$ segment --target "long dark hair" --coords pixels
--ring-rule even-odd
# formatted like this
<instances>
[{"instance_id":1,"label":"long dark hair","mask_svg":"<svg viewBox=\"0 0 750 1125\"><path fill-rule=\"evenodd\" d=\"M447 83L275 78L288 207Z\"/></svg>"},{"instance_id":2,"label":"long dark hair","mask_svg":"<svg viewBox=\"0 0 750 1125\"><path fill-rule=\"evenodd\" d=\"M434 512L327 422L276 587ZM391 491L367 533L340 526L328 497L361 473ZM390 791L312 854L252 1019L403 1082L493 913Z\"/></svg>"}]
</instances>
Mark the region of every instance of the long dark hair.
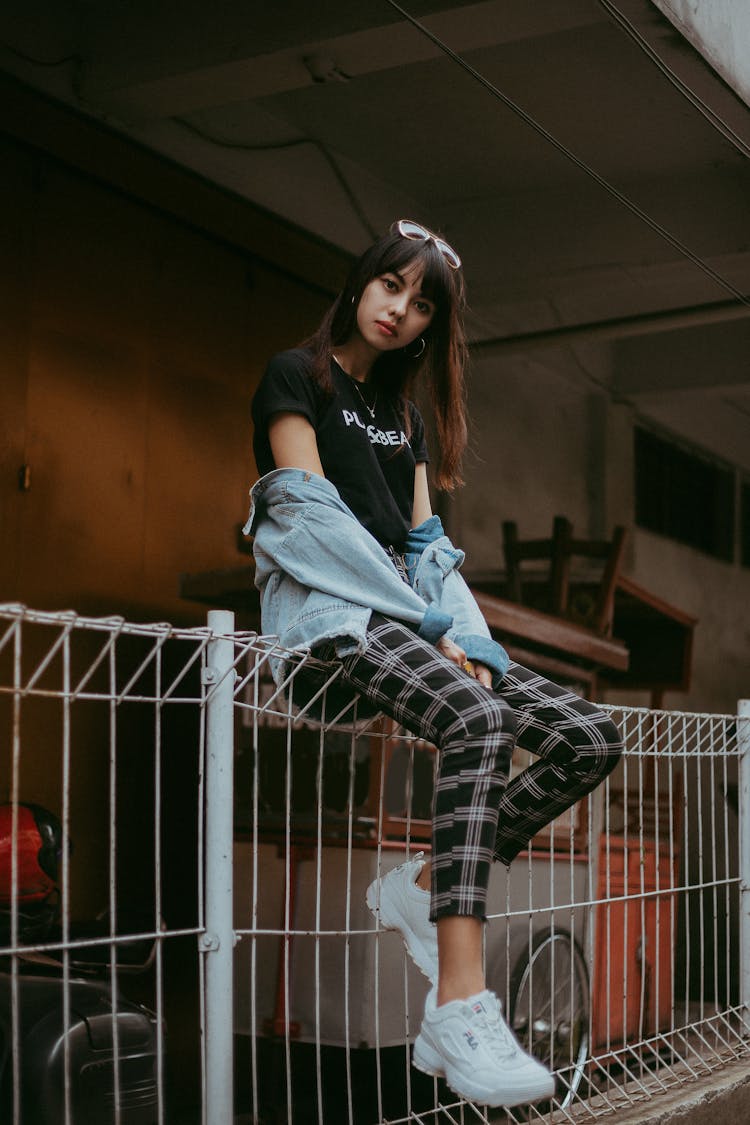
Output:
<instances>
[{"instance_id":1,"label":"long dark hair","mask_svg":"<svg viewBox=\"0 0 750 1125\"><path fill-rule=\"evenodd\" d=\"M440 456L435 480L440 489L451 489L462 483L461 462L467 439L464 376L466 349L463 321L465 303L462 271L450 268L433 241L417 241L406 239L396 232L390 232L378 240L354 263L343 289L312 336L303 343L314 352L312 376L325 392L333 393L330 365L332 350L348 341L356 329L358 304L365 287L376 278L388 273L401 273L416 266L423 271L422 293L436 305L433 319L424 334L425 349L417 358L407 354L419 344L381 354L374 365L371 378L396 400L411 398L418 377L427 383L434 412ZM409 415L405 410L405 429L409 434Z\"/></svg>"}]
</instances>

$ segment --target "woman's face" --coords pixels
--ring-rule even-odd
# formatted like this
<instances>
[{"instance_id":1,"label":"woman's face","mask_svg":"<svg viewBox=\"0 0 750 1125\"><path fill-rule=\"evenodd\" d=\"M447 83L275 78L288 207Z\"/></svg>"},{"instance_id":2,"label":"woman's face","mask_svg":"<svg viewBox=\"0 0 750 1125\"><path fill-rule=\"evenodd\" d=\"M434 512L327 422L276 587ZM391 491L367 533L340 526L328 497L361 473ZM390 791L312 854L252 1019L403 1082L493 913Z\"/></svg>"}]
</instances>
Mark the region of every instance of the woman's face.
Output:
<instances>
[{"instance_id":1,"label":"woman's face","mask_svg":"<svg viewBox=\"0 0 750 1125\"><path fill-rule=\"evenodd\" d=\"M373 279L363 291L357 307L357 331L364 341L377 352L393 351L404 348L414 341L429 327L435 312L435 303L421 293L423 271L417 264L405 267L402 273L393 272L385 273Z\"/></svg>"}]
</instances>

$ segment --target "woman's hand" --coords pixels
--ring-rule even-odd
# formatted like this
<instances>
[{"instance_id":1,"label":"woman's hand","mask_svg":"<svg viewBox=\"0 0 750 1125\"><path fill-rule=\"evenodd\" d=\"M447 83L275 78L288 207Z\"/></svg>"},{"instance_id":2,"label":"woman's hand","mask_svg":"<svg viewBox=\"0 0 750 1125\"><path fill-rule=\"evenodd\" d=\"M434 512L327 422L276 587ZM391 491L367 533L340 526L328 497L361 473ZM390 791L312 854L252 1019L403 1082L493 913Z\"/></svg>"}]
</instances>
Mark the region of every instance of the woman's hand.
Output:
<instances>
[{"instance_id":1,"label":"woman's hand","mask_svg":"<svg viewBox=\"0 0 750 1125\"><path fill-rule=\"evenodd\" d=\"M447 637L443 636L436 642L436 646L441 653L449 660L458 666L463 668L467 662L466 652Z\"/></svg>"},{"instance_id":2,"label":"woman's hand","mask_svg":"<svg viewBox=\"0 0 750 1125\"><path fill-rule=\"evenodd\" d=\"M481 662L467 660L465 651L459 646L444 636L435 644L439 651L448 659L481 683L485 688L492 689L492 673L490 668Z\"/></svg>"},{"instance_id":3,"label":"woman's hand","mask_svg":"<svg viewBox=\"0 0 750 1125\"><path fill-rule=\"evenodd\" d=\"M490 668L481 662L473 661L474 674L476 679L481 682L484 687L488 689L492 689L492 672Z\"/></svg>"}]
</instances>

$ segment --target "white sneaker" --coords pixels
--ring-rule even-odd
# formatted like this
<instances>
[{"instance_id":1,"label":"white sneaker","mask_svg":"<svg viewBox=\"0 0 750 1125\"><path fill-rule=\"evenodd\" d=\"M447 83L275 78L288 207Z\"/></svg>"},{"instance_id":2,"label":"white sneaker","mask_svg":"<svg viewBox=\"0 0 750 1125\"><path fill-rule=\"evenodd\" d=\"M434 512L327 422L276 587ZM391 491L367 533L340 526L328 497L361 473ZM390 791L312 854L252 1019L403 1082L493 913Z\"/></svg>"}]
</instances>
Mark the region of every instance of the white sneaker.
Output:
<instances>
[{"instance_id":1,"label":"white sneaker","mask_svg":"<svg viewBox=\"0 0 750 1125\"><path fill-rule=\"evenodd\" d=\"M412 859L398 866L381 878L373 881L368 888L366 894L367 905L383 928L400 932L410 955L417 966L433 984L438 980L438 965L437 926L429 920L430 893L417 886L415 881L424 864L422 851Z\"/></svg>"},{"instance_id":2,"label":"white sneaker","mask_svg":"<svg viewBox=\"0 0 750 1125\"><path fill-rule=\"evenodd\" d=\"M444 1077L449 1087L461 1097L469 1101L494 1107L525 1104L553 1096L555 1087L553 1076L544 1066L525 1053L503 1018L500 1003L494 993L486 990L466 1000L456 1000L437 1007L435 987L427 996L423 1024L414 1045L413 1064L419 1070L436 1077Z\"/></svg>"}]
</instances>

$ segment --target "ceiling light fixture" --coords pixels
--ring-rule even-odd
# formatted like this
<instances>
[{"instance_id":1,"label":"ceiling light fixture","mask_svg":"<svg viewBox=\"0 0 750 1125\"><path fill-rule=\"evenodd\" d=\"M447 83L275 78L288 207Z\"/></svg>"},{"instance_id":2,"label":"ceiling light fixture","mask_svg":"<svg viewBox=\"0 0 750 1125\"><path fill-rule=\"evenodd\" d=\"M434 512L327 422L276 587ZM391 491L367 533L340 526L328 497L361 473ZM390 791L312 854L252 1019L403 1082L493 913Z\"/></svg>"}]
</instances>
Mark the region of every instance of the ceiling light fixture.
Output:
<instances>
[{"instance_id":1,"label":"ceiling light fixture","mask_svg":"<svg viewBox=\"0 0 750 1125\"><path fill-rule=\"evenodd\" d=\"M303 62L315 83L348 82L352 76L343 71L332 57L321 52L317 52L311 55L304 57Z\"/></svg>"}]
</instances>

